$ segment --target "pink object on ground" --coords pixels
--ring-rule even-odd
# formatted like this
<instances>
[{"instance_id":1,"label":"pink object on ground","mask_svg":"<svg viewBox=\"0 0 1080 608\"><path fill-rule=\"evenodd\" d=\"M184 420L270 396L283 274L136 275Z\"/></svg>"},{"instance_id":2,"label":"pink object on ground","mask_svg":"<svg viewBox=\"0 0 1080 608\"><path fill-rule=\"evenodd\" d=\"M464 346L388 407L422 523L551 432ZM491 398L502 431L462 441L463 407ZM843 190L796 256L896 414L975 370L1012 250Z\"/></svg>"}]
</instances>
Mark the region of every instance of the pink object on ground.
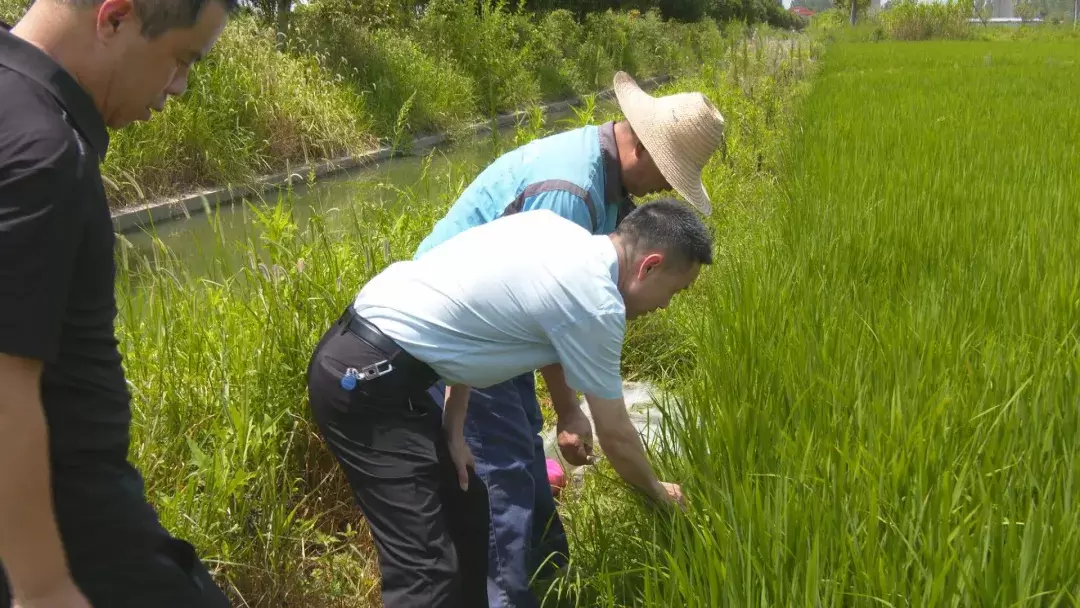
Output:
<instances>
[{"instance_id":1,"label":"pink object on ground","mask_svg":"<svg viewBox=\"0 0 1080 608\"><path fill-rule=\"evenodd\" d=\"M562 467L558 461L554 459L548 458L546 462L547 473L550 486L554 495L558 494L560 490L564 488L566 484L566 476Z\"/></svg>"}]
</instances>

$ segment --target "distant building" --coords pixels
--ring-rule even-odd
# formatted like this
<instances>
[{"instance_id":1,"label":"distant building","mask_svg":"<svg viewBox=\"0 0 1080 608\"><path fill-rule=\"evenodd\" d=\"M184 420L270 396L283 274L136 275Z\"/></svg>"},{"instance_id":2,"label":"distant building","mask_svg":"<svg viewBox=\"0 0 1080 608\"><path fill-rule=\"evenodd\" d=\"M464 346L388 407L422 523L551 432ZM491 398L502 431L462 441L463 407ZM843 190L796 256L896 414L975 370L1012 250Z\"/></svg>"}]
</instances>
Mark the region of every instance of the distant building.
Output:
<instances>
[{"instance_id":1,"label":"distant building","mask_svg":"<svg viewBox=\"0 0 1080 608\"><path fill-rule=\"evenodd\" d=\"M791 12L804 18L808 18L814 15L816 11L800 6L790 8Z\"/></svg>"}]
</instances>

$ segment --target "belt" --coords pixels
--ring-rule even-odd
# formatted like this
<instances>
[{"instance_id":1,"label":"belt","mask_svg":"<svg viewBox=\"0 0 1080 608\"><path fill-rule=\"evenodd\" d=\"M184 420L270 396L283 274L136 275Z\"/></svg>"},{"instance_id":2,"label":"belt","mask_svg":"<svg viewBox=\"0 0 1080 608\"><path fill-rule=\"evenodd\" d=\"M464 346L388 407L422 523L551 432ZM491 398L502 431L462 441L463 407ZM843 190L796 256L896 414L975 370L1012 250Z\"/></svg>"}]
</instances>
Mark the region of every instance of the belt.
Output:
<instances>
[{"instance_id":1,"label":"belt","mask_svg":"<svg viewBox=\"0 0 1080 608\"><path fill-rule=\"evenodd\" d=\"M349 390L357 382L369 381L397 371L402 381L406 381L410 384L423 384L425 389L438 380L438 376L429 365L417 359L405 351L392 339L384 334L374 325L359 315L349 306L343 314L340 320L344 325L344 329L353 334L386 356L386 359L369 365L359 369L349 368L346 378L352 377L355 383L343 378L342 385Z\"/></svg>"}]
</instances>

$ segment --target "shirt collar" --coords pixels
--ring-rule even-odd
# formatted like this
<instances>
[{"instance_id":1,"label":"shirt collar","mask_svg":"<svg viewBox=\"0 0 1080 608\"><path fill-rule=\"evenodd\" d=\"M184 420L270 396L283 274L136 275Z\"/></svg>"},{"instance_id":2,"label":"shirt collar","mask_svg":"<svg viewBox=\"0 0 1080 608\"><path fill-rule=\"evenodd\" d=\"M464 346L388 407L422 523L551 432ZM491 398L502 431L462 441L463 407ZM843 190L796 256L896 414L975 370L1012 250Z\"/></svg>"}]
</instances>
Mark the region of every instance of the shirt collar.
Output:
<instances>
[{"instance_id":1,"label":"shirt collar","mask_svg":"<svg viewBox=\"0 0 1080 608\"><path fill-rule=\"evenodd\" d=\"M600 126L599 131L600 146L605 178L605 204L618 204L617 226L636 206L631 202L630 197L621 181L621 166L618 148L615 137L615 121L610 121Z\"/></svg>"},{"instance_id":2,"label":"shirt collar","mask_svg":"<svg viewBox=\"0 0 1080 608\"><path fill-rule=\"evenodd\" d=\"M67 71L41 50L10 33L10 27L0 21L0 64L34 81L50 92L71 117L75 126L93 147L100 160L104 160L109 142L109 134L103 119L90 96Z\"/></svg>"}]
</instances>

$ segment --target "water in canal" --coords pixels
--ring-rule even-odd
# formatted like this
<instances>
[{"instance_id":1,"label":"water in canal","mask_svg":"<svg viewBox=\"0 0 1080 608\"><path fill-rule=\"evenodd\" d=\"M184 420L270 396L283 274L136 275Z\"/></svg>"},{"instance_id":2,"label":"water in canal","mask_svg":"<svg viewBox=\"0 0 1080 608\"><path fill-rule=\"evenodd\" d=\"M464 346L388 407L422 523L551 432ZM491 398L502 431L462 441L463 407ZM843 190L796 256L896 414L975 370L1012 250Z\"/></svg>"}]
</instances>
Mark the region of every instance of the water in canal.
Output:
<instances>
[{"instance_id":1,"label":"water in canal","mask_svg":"<svg viewBox=\"0 0 1080 608\"><path fill-rule=\"evenodd\" d=\"M290 198L293 215L302 229L313 212L320 212L330 224L335 216L344 220L352 214L331 212L336 209L345 211L362 204L394 204L399 198L397 190L421 189L420 199L439 200L449 193L458 191L495 158L496 154L514 147L515 126L511 125L494 133L487 133L438 149L411 156L402 156L351 170L308 184L296 178ZM128 250L146 256L153 250L155 237L192 274L198 276L212 263L234 268L243 263L241 251L245 242L258 237L259 226L253 219L253 207L275 202L282 193L270 191L261 198L250 198L222 206L207 213L202 212L126 232L123 237L131 246ZM544 119L544 131L557 132L574 127L566 113L548 115ZM615 108L614 102L597 102L597 116L603 115Z\"/></svg>"}]
</instances>

